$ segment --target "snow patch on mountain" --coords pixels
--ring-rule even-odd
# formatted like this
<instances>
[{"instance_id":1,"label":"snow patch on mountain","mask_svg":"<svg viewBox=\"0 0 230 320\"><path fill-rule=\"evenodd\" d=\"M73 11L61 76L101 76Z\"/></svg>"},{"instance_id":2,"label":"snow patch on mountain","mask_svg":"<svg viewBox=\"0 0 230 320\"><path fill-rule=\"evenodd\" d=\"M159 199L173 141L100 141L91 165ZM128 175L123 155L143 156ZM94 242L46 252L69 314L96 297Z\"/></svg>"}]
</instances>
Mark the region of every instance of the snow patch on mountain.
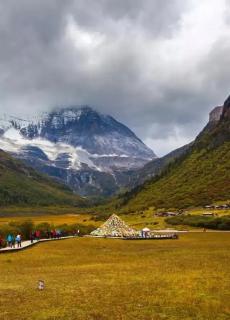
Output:
<instances>
[{"instance_id":1,"label":"snow patch on mountain","mask_svg":"<svg viewBox=\"0 0 230 320\"><path fill-rule=\"evenodd\" d=\"M78 108L76 107L57 109L50 113L44 113L39 117L28 120L18 122L16 119L13 123L14 127L21 130L20 131L24 137L31 139L38 138L44 138L52 142L60 142L69 144L75 147L81 147L89 152L91 154L106 155L114 154L118 156L124 156L142 159L146 162L156 157L151 149L150 149L128 128L124 125L108 115L104 115L86 106Z\"/></svg>"},{"instance_id":2,"label":"snow patch on mountain","mask_svg":"<svg viewBox=\"0 0 230 320\"><path fill-rule=\"evenodd\" d=\"M22 153L24 148L29 146L36 147L43 151L46 156L47 156L49 160L54 161L62 154L68 154L70 159L71 164L69 168L77 170L81 169L83 163L88 165L88 166L97 170L100 170L100 168L96 167L90 158L92 156L86 151L79 147L76 148L70 145L62 143L54 143L44 139L38 138L31 140L27 139L21 135L19 131L12 127L5 132L0 138L0 145L3 150L13 153Z\"/></svg>"}]
</instances>

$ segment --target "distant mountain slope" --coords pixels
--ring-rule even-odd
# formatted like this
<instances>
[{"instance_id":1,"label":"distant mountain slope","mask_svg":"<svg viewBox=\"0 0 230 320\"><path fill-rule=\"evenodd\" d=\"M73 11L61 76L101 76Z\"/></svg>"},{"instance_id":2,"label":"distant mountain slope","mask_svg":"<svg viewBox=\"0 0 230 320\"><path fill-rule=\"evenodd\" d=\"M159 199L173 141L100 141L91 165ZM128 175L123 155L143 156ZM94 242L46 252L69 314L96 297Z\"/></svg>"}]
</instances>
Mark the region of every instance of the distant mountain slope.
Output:
<instances>
[{"instance_id":1,"label":"distant mountain slope","mask_svg":"<svg viewBox=\"0 0 230 320\"><path fill-rule=\"evenodd\" d=\"M40 117L28 120L11 117L3 117L0 120L0 144L1 148L15 156L41 172L49 175L66 184L76 192L84 196L93 195L102 195L107 196L115 193L121 186L127 182L127 176L126 171L133 170L141 167L146 163L156 157L152 150L147 147L131 130L110 116L102 114L88 107L68 107L70 108L58 109L50 113L44 114Z\"/></svg>"},{"instance_id":2,"label":"distant mountain slope","mask_svg":"<svg viewBox=\"0 0 230 320\"><path fill-rule=\"evenodd\" d=\"M130 179L128 183L127 187L131 188L135 188L134 187L142 184L146 181L154 177L155 176L160 174L169 163L174 161L178 158L186 153L192 145L192 143L190 143L171 152L163 157L154 159L143 166L142 168L134 170L130 173Z\"/></svg>"},{"instance_id":3,"label":"distant mountain slope","mask_svg":"<svg viewBox=\"0 0 230 320\"><path fill-rule=\"evenodd\" d=\"M184 208L190 206L202 205L219 200L226 200L230 198L230 103L230 98L228 98L224 104L223 110L219 120L210 121L194 142L185 153L175 161L167 166L161 174L144 184L121 196L116 206L125 211L129 211L140 210L152 206L160 208Z\"/></svg>"},{"instance_id":4,"label":"distant mountain slope","mask_svg":"<svg viewBox=\"0 0 230 320\"><path fill-rule=\"evenodd\" d=\"M86 205L86 200L72 193L66 186L58 184L33 170L32 168L28 167L18 160L13 159L10 155L0 150L0 206L13 205L22 205L24 206L29 205L33 206L54 205L61 205L84 206Z\"/></svg>"}]
</instances>

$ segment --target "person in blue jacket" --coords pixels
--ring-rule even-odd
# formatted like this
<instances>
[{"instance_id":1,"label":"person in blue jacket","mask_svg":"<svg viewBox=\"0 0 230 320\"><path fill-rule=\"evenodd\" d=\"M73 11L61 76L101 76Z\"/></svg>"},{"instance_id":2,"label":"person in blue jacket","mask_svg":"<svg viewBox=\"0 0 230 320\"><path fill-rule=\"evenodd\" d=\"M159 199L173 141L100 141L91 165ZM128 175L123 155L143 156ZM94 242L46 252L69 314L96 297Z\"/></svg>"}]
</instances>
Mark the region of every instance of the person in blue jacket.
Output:
<instances>
[{"instance_id":1,"label":"person in blue jacket","mask_svg":"<svg viewBox=\"0 0 230 320\"><path fill-rule=\"evenodd\" d=\"M12 248L12 244L13 238L11 234L8 234L6 239L7 243L7 246Z\"/></svg>"},{"instance_id":2,"label":"person in blue jacket","mask_svg":"<svg viewBox=\"0 0 230 320\"><path fill-rule=\"evenodd\" d=\"M12 248L15 248L15 237L16 236L12 235Z\"/></svg>"}]
</instances>

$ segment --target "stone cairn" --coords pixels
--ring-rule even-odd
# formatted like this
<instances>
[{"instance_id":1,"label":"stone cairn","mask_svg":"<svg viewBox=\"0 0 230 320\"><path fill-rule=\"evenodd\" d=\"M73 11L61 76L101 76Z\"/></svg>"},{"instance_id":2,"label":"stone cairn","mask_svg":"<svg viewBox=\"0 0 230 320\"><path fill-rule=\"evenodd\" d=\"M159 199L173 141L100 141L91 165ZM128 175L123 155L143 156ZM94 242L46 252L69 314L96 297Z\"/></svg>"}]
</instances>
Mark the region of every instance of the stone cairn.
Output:
<instances>
[{"instance_id":1,"label":"stone cairn","mask_svg":"<svg viewBox=\"0 0 230 320\"><path fill-rule=\"evenodd\" d=\"M110 237L125 237L134 236L136 235L136 231L128 226L122 219L117 216L118 215L113 214L103 225L92 232L91 231L91 236Z\"/></svg>"}]
</instances>

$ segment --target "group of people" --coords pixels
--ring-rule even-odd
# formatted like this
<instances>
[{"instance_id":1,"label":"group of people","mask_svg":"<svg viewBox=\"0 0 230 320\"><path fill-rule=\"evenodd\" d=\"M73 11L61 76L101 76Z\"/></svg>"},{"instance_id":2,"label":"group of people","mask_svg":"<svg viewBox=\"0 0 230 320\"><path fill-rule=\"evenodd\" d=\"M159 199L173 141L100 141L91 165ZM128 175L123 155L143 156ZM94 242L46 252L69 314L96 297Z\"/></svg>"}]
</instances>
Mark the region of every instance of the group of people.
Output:
<instances>
[{"instance_id":1,"label":"group of people","mask_svg":"<svg viewBox=\"0 0 230 320\"><path fill-rule=\"evenodd\" d=\"M12 234L8 234L5 240L5 241L4 240L0 235L0 247L1 249L4 245L4 242L6 241L7 246L11 248L15 248L16 247L20 248L22 245L22 237L20 233L19 232L16 236Z\"/></svg>"},{"instance_id":2,"label":"group of people","mask_svg":"<svg viewBox=\"0 0 230 320\"><path fill-rule=\"evenodd\" d=\"M55 239L55 238L59 239L62 235L62 234L61 230L58 230L54 229L50 231L48 231L46 232L45 237L47 239ZM35 230L35 231L30 233L30 238L32 244L34 241L38 241L41 237L41 233L40 230Z\"/></svg>"},{"instance_id":3,"label":"group of people","mask_svg":"<svg viewBox=\"0 0 230 320\"><path fill-rule=\"evenodd\" d=\"M30 232L29 236L29 239L32 243L41 239L41 238L48 239L59 239L64 236L68 235L69 234L65 232L61 232L63 231L59 229L52 229L52 230L44 232L44 231L37 230ZM10 233L5 237L7 238L2 238L0 234L0 249L6 247L6 246L10 248L21 248L22 246L22 236L19 232L16 236L12 233ZM80 230L76 230L71 234L74 236L79 236L80 234ZM28 237L25 237L25 239L28 239Z\"/></svg>"}]
</instances>

